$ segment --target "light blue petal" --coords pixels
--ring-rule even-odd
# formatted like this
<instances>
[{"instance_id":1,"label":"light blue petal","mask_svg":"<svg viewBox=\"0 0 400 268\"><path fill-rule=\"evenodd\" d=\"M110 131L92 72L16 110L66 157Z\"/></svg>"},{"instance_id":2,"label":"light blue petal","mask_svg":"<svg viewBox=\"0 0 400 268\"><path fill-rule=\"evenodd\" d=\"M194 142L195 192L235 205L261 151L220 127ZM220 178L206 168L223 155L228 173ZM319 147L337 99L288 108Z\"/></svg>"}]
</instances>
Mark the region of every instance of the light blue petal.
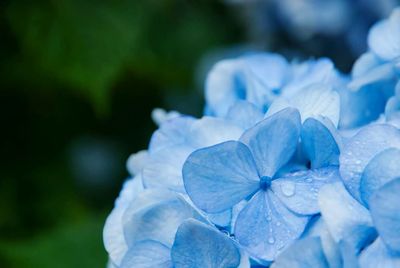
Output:
<instances>
[{"instance_id":1,"label":"light blue petal","mask_svg":"<svg viewBox=\"0 0 400 268\"><path fill-rule=\"evenodd\" d=\"M194 118L187 116L183 116L164 122L157 131L155 131L151 138L149 146L149 152L151 153L158 150L169 147L185 143L187 134L193 122L195 121Z\"/></svg>"},{"instance_id":2,"label":"light blue petal","mask_svg":"<svg viewBox=\"0 0 400 268\"><path fill-rule=\"evenodd\" d=\"M254 161L250 151L244 144L236 141L229 141L214 146L198 150L192 153L185 162L182 173L186 190L194 204L208 213L214 213L221 212L230 208L254 192L259 188L259 179Z\"/></svg>"},{"instance_id":3,"label":"light blue petal","mask_svg":"<svg viewBox=\"0 0 400 268\"><path fill-rule=\"evenodd\" d=\"M310 215L319 213L318 197L319 189L326 184L340 180L339 172L337 167L328 167L313 170L301 171L290 174L272 181L271 189L282 202L291 210L296 213L303 215Z\"/></svg>"},{"instance_id":4,"label":"light blue petal","mask_svg":"<svg viewBox=\"0 0 400 268\"><path fill-rule=\"evenodd\" d=\"M206 82L206 91L205 93L208 110L214 115L221 117L225 116L231 106L235 104L237 100L247 100L255 104L259 109L269 105L275 96L274 89L280 89L285 80L288 65L286 60L281 56L277 54L265 53L256 53L229 60L224 60L217 63L212 69L208 75Z\"/></svg>"},{"instance_id":5,"label":"light blue petal","mask_svg":"<svg viewBox=\"0 0 400 268\"><path fill-rule=\"evenodd\" d=\"M232 217L232 210L230 209L227 210L219 213L212 214L208 214L208 219L213 223L218 226L225 227L230 225Z\"/></svg>"},{"instance_id":6,"label":"light blue petal","mask_svg":"<svg viewBox=\"0 0 400 268\"><path fill-rule=\"evenodd\" d=\"M370 201L370 209L372 218L380 236L385 244L392 250L400 255L400 194L400 177L390 182L389 182L383 186L372 195Z\"/></svg>"},{"instance_id":7,"label":"light blue petal","mask_svg":"<svg viewBox=\"0 0 400 268\"><path fill-rule=\"evenodd\" d=\"M329 118L334 124L336 126L338 125L340 112L340 99L339 94L335 91L333 91L331 85L321 84L314 84L304 88L293 96L289 98L283 96L272 103L267 112L266 117L269 117L277 112L289 107L297 109L300 113L302 122L311 117L316 118L320 116Z\"/></svg>"},{"instance_id":8,"label":"light blue petal","mask_svg":"<svg viewBox=\"0 0 400 268\"><path fill-rule=\"evenodd\" d=\"M400 8L395 8L390 17L375 24L371 29L369 33L368 40L368 44L371 50L382 59L387 60L392 60L400 56Z\"/></svg>"},{"instance_id":9,"label":"light blue petal","mask_svg":"<svg viewBox=\"0 0 400 268\"><path fill-rule=\"evenodd\" d=\"M400 176L400 149L390 148L381 152L374 157L368 164L364 170L361 179L360 191L363 202L368 206L369 200L372 194L382 186L386 183Z\"/></svg>"},{"instance_id":10,"label":"light blue petal","mask_svg":"<svg viewBox=\"0 0 400 268\"><path fill-rule=\"evenodd\" d=\"M261 176L273 177L276 172L290 160L296 150L301 129L300 116L297 110L291 108L287 108L265 119L252 128L245 132L240 139L240 141L247 145L250 149L253 155L258 168L259 174Z\"/></svg>"},{"instance_id":11,"label":"light blue petal","mask_svg":"<svg viewBox=\"0 0 400 268\"><path fill-rule=\"evenodd\" d=\"M374 230L371 218L367 209L358 203L345 189L341 182L337 182L335 183L326 185L320 189L318 198L322 216L332 236L336 243L345 242L358 252L362 248L370 241L375 238L376 234Z\"/></svg>"},{"instance_id":12,"label":"light blue petal","mask_svg":"<svg viewBox=\"0 0 400 268\"><path fill-rule=\"evenodd\" d=\"M270 268L305 268L314 267L325 268L323 267L329 268L329 266L323 251L320 237L309 237L304 239L297 241L278 256L276 260Z\"/></svg>"},{"instance_id":13,"label":"light blue petal","mask_svg":"<svg viewBox=\"0 0 400 268\"><path fill-rule=\"evenodd\" d=\"M282 251L301 235L310 217L298 216L286 208L270 190L267 191L259 191L249 202L239 214L236 222L234 234L237 240L249 253L253 257L262 261L272 261Z\"/></svg>"},{"instance_id":14,"label":"light blue petal","mask_svg":"<svg viewBox=\"0 0 400 268\"><path fill-rule=\"evenodd\" d=\"M151 154L145 166L142 171L143 181L145 188L156 188L167 189L178 192L185 193L182 176L182 168L184 163L186 159L193 150L192 148L187 146L181 145L177 145L175 146L167 147L156 151Z\"/></svg>"},{"instance_id":15,"label":"light blue petal","mask_svg":"<svg viewBox=\"0 0 400 268\"><path fill-rule=\"evenodd\" d=\"M360 182L363 171L372 158L382 151L389 148L400 148L400 131L391 125L377 124L375 125L371 125L363 128L353 137L347 143L342 150L340 157L340 173L343 181L347 189L357 200L361 202L360 189Z\"/></svg>"},{"instance_id":16,"label":"light blue petal","mask_svg":"<svg viewBox=\"0 0 400 268\"><path fill-rule=\"evenodd\" d=\"M192 147L193 149L197 149L214 145L223 142L230 140L238 140L243 133L243 129L232 122L219 118L205 116L205 117L195 121L191 126L186 139L186 143Z\"/></svg>"},{"instance_id":17,"label":"light blue petal","mask_svg":"<svg viewBox=\"0 0 400 268\"><path fill-rule=\"evenodd\" d=\"M140 173L147 162L149 158L149 155L147 150L142 150L138 152L130 155L127 161L126 166L131 176L134 176Z\"/></svg>"},{"instance_id":18,"label":"light blue petal","mask_svg":"<svg viewBox=\"0 0 400 268\"><path fill-rule=\"evenodd\" d=\"M174 240L175 234L178 227L183 221L189 218L194 218L205 221L203 217L179 195L174 195L176 196L162 201L154 202L134 213L128 218L124 217L124 229L125 239L128 245L131 246L141 241L150 240L157 241L167 246L171 246Z\"/></svg>"},{"instance_id":19,"label":"light blue petal","mask_svg":"<svg viewBox=\"0 0 400 268\"><path fill-rule=\"evenodd\" d=\"M261 110L251 103L246 101L239 101L229 109L228 113L226 118L239 126L243 129L248 129L263 119L264 115L261 111Z\"/></svg>"},{"instance_id":20,"label":"light blue petal","mask_svg":"<svg viewBox=\"0 0 400 268\"><path fill-rule=\"evenodd\" d=\"M375 268L379 267L386 268L396 268L400 267L400 256L396 255L389 251L383 242L378 238L377 240L362 252L359 258L360 268Z\"/></svg>"},{"instance_id":21,"label":"light blue petal","mask_svg":"<svg viewBox=\"0 0 400 268\"><path fill-rule=\"evenodd\" d=\"M148 240L146 241L140 242L131 247L123 259L120 268L156 268L173 268L173 266L170 255L170 249L166 246L160 243L155 241Z\"/></svg>"},{"instance_id":22,"label":"light blue petal","mask_svg":"<svg viewBox=\"0 0 400 268\"><path fill-rule=\"evenodd\" d=\"M172 260L175 268L202 268L206 267L211 268L225 268L238 267L240 263L240 253L232 239L210 226L194 220L187 220L181 224L176 234L176 238L171 251Z\"/></svg>"},{"instance_id":23,"label":"light blue petal","mask_svg":"<svg viewBox=\"0 0 400 268\"><path fill-rule=\"evenodd\" d=\"M349 129L359 127L365 125L378 118L383 111L386 103L386 97L380 88L381 84L370 84L372 85L365 86L356 91L349 90L348 88L344 87L339 88L337 91L340 95L341 101L341 109L339 125L339 129Z\"/></svg>"},{"instance_id":24,"label":"light blue petal","mask_svg":"<svg viewBox=\"0 0 400 268\"><path fill-rule=\"evenodd\" d=\"M325 120L322 118L318 120L313 118L309 118L304 122L301 134L301 140L303 148L308 158L311 162L312 169L324 167L332 165L339 165L339 160L340 151L339 144L341 143L339 135L330 120L326 118Z\"/></svg>"},{"instance_id":25,"label":"light blue petal","mask_svg":"<svg viewBox=\"0 0 400 268\"><path fill-rule=\"evenodd\" d=\"M120 194L115 203L115 206L107 218L103 231L103 239L105 248L109 255L109 257L113 263L119 265L128 248L127 243L126 245L123 229L123 216L125 212L133 201L143 190L142 180L140 175L137 175L135 178L127 180L124 184Z\"/></svg>"}]
</instances>

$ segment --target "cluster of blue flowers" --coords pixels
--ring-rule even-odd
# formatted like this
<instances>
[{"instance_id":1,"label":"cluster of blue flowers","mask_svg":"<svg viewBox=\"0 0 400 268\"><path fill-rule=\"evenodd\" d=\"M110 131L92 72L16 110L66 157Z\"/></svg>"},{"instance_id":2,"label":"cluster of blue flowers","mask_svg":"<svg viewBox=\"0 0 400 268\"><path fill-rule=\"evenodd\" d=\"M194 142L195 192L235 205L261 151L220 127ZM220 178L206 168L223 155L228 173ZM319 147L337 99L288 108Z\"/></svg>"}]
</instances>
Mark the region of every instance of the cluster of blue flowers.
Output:
<instances>
[{"instance_id":1,"label":"cluster of blue flowers","mask_svg":"<svg viewBox=\"0 0 400 268\"><path fill-rule=\"evenodd\" d=\"M369 50L357 60L350 75L341 74L327 58L290 63L278 54L256 53L218 62L209 73L206 83L206 102L205 115L199 119L173 112L168 114L158 110L153 114L160 127L153 135L148 149L132 155L127 164L132 177L126 182L104 227L104 242L110 258L109 267L129 268L152 267L199 268L208 267L400 267L400 8L396 8L390 17L375 24L369 32L368 43Z\"/></svg>"}]
</instances>

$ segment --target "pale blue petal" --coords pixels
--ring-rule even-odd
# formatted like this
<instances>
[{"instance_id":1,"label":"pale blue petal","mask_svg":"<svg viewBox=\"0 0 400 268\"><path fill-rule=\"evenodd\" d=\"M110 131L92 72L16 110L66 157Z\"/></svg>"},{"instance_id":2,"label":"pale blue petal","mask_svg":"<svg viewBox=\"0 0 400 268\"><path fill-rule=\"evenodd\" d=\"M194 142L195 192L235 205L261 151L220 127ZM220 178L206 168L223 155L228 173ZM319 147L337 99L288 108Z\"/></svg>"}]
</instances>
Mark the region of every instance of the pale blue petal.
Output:
<instances>
[{"instance_id":1,"label":"pale blue petal","mask_svg":"<svg viewBox=\"0 0 400 268\"><path fill-rule=\"evenodd\" d=\"M120 194L115 203L115 206L107 218L103 231L103 239L105 248L108 253L111 260L115 264L119 265L123 257L127 251L128 247L125 240L123 229L123 216L125 212L133 201L143 190L142 180L140 175L137 175L136 177L125 182Z\"/></svg>"},{"instance_id":2,"label":"pale blue petal","mask_svg":"<svg viewBox=\"0 0 400 268\"><path fill-rule=\"evenodd\" d=\"M143 181L145 188L156 188L167 189L179 192L184 193L185 191L183 184L182 173L182 168L184 163L186 159L193 150L192 148L187 146L181 145L177 145L175 146L167 147L156 151L151 154L145 166L142 171Z\"/></svg>"},{"instance_id":3,"label":"pale blue petal","mask_svg":"<svg viewBox=\"0 0 400 268\"><path fill-rule=\"evenodd\" d=\"M339 129L349 129L359 127L365 125L378 118L383 111L386 103L386 97L380 88L381 84L373 84L363 87L356 91L349 90L348 88L344 87L339 88L337 91L340 95L341 101L341 109L339 125Z\"/></svg>"},{"instance_id":4,"label":"pale blue petal","mask_svg":"<svg viewBox=\"0 0 400 268\"><path fill-rule=\"evenodd\" d=\"M368 44L371 50L376 54L382 59L387 60L392 60L400 56L400 8L396 8L388 19L383 20L375 24L371 29L369 33L368 40Z\"/></svg>"},{"instance_id":5,"label":"pale blue petal","mask_svg":"<svg viewBox=\"0 0 400 268\"><path fill-rule=\"evenodd\" d=\"M225 268L238 267L240 263L240 253L232 239L210 226L194 220L187 220L181 224L176 234L176 238L171 251L172 260L175 268Z\"/></svg>"},{"instance_id":6,"label":"pale blue petal","mask_svg":"<svg viewBox=\"0 0 400 268\"><path fill-rule=\"evenodd\" d=\"M311 117L316 118L320 116L327 117L337 126L339 121L340 109L340 99L339 94L335 91L333 91L331 85L321 84L313 84L303 89L290 98L283 96L273 103L268 110L266 116L268 117L288 107L298 109L300 113L302 122Z\"/></svg>"},{"instance_id":7,"label":"pale blue petal","mask_svg":"<svg viewBox=\"0 0 400 268\"><path fill-rule=\"evenodd\" d=\"M378 238L377 240L362 252L359 258L360 268L375 268L379 267L386 268L396 268L400 267L400 256L396 255L389 251L383 242Z\"/></svg>"},{"instance_id":8,"label":"pale blue petal","mask_svg":"<svg viewBox=\"0 0 400 268\"><path fill-rule=\"evenodd\" d=\"M301 129L300 116L297 110L291 108L287 108L265 119L252 128L246 131L242 136L240 140L250 148L256 162L260 176L267 176L271 177L283 166L290 160L296 150Z\"/></svg>"},{"instance_id":9,"label":"pale blue petal","mask_svg":"<svg viewBox=\"0 0 400 268\"><path fill-rule=\"evenodd\" d=\"M255 105L249 102L245 101L239 101L229 109L226 119L231 121L233 122L245 130L253 126L257 123L263 119L264 115Z\"/></svg>"},{"instance_id":10,"label":"pale blue petal","mask_svg":"<svg viewBox=\"0 0 400 268\"><path fill-rule=\"evenodd\" d=\"M309 237L304 239L296 241L295 243L286 249L283 253L279 255L274 263L270 268L305 268L314 267L325 268L323 267L329 268L329 266L323 251L321 240L319 237Z\"/></svg>"},{"instance_id":11,"label":"pale blue petal","mask_svg":"<svg viewBox=\"0 0 400 268\"><path fill-rule=\"evenodd\" d=\"M392 79L395 75L395 71L394 67L392 63L385 63L377 66L366 72L366 73L356 77L353 77L351 81L348 85L349 90L358 90L361 88L370 84L376 83L378 82Z\"/></svg>"},{"instance_id":12,"label":"pale blue petal","mask_svg":"<svg viewBox=\"0 0 400 268\"><path fill-rule=\"evenodd\" d=\"M383 186L372 195L370 201L370 209L372 218L380 236L385 244L392 250L396 252L400 255L400 177L390 182L389 182Z\"/></svg>"},{"instance_id":13,"label":"pale blue petal","mask_svg":"<svg viewBox=\"0 0 400 268\"><path fill-rule=\"evenodd\" d=\"M336 243L345 242L357 251L358 251L363 247L377 235L373 227L372 221L368 210L351 197L340 181L335 183L326 185L320 189L318 198L322 216L332 236Z\"/></svg>"},{"instance_id":14,"label":"pale blue petal","mask_svg":"<svg viewBox=\"0 0 400 268\"><path fill-rule=\"evenodd\" d=\"M187 134L192 124L195 120L194 118L187 116L183 116L164 122L157 131L155 131L151 138L150 144L149 145L149 149L150 153L161 149L185 143Z\"/></svg>"},{"instance_id":15,"label":"pale blue petal","mask_svg":"<svg viewBox=\"0 0 400 268\"><path fill-rule=\"evenodd\" d=\"M236 222L234 234L239 243L247 250L252 257L265 261L272 261L282 251L301 235L310 217L298 216L286 208L270 190L267 191L259 191L249 202L239 214Z\"/></svg>"},{"instance_id":16,"label":"pale blue petal","mask_svg":"<svg viewBox=\"0 0 400 268\"><path fill-rule=\"evenodd\" d=\"M231 209L228 209L228 210L218 213L212 214L208 214L208 219L213 223L218 226L225 227L230 225L232 217L232 213Z\"/></svg>"},{"instance_id":17,"label":"pale blue petal","mask_svg":"<svg viewBox=\"0 0 400 268\"><path fill-rule=\"evenodd\" d=\"M363 199L364 204L368 206L369 200L373 193L386 183L396 178L400 177L400 150L393 148L389 148L376 155L368 164L365 169L362 175L361 180L360 190L362 201Z\"/></svg>"},{"instance_id":18,"label":"pale blue petal","mask_svg":"<svg viewBox=\"0 0 400 268\"><path fill-rule=\"evenodd\" d=\"M192 153L185 162L183 169L183 177L186 190L194 204L208 213L214 213L221 212L228 209L248 196L256 191L259 187L259 179L254 161L250 151L244 144L236 141L229 141L214 146L198 150Z\"/></svg>"},{"instance_id":19,"label":"pale blue petal","mask_svg":"<svg viewBox=\"0 0 400 268\"><path fill-rule=\"evenodd\" d=\"M195 121L191 126L187 136L187 140L186 143L189 144L192 148L196 149L211 146L223 142L231 140L238 140L242 133L243 133L243 129L232 122L219 118L205 116L205 117Z\"/></svg>"},{"instance_id":20,"label":"pale blue petal","mask_svg":"<svg viewBox=\"0 0 400 268\"><path fill-rule=\"evenodd\" d=\"M161 243L154 241L148 240L146 241L140 242L131 247L123 259L123 260L119 268L173 268L173 266L170 255L170 249L166 246Z\"/></svg>"},{"instance_id":21,"label":"pale blue petal","mask_svg":"<svg viewBox=\"0 0 400 268\"><path fill-rule=\"evenodd\" d=\"M174 240L175 234L178 227L183 221L189 218L195 218L204 221L206 220L192 207L182 198L177 195L164 201L153 202L153 204L149 204L145 207L134 213L128 218L124 216L124 228L125 240L130 247L140 241L151 240L157 241L164 244L164 245L171 246Z\"/></svg>"},{"instance_id":22,"label":"pale blue petal","mask_svg":"<svg viewBox=\"0 0 400 268\"><path fill-rule=\"evenodd\" d=\"M301 171L285 175L285 176L272 181L272 190L281 201L291 210L296 213L303 215L310 215L319 213L318 197L319 189L326 184L340 180L339 172L337 167L328 167L312 170Z\"/></svg>"},{"instance_id":23,"label":"pale blue petal","mask_svg":"<svg viewBox=\"0 0 400 268\"><path fill-rule=\"evenodd\" d=\"M149 155L147 150L142 150L140 151L129 156L129 157L126 164L127 169L132 177L140 173L147 162L149 158Z\"/></svg>"},{"instance_id":24,"label":"pale blue petal","mask_svg":"<svg viewBox=\"0 0 400 268\"><path fill-rule=\"evenodd\" d=\"M360 182L363 171L372 158L385 149L393 147L396 148L400 148L400 131L391 125L378 124L372 125L363 128L353 137L347 143L342 150L340 157L340 173L343 181L347 189L357 200L361 202L360 189Z\"/></svg>"},{"instance_id":25,"label":"pale blue petal","mask_svg":"<svg viewBox=\"0 0 400 268\"><path fill-rule=\"evenodd\" d=\"M311 168L317 168L324 167L332 165L338 165L339 161L340 149L339 144L341 144L340 137L330 120L326 118L325 120L322 118L318 120L313 118L309 118L304 122L301 134L301 140L303 148L308 158L311 162Z\"/></svg>"}]
</instances>

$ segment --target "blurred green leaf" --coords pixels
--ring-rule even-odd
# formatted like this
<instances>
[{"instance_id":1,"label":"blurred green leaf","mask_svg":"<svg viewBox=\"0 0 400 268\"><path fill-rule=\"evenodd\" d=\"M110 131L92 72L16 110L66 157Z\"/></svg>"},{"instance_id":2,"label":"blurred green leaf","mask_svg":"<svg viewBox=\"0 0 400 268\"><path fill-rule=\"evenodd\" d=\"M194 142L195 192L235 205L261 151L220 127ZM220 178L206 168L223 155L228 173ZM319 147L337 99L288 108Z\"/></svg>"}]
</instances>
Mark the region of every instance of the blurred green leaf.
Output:
<instances>
[{"instance_id":1,"label":"blurred green leaf","mask_svg":"<svg viewBox=\"0 0 400 268\"><path fill-rule=\"evenodd\" d=\"M43 268L98 267L106 267L107 255L103 248L102 237L102 230L104 223L104 217L90 218L79 224L71 225L46 233L32 240L17 242L0 242L0 260L7 262L5 267Z\"/></svg>"},{"instance_id":2,"label":"blurred green leaf","mask_svg":"<svg viewBox=\"0 0 400 268\"><path fill-rule=\"evenodd\" d=\"M210 2L190 2L182 0L115 0L101 1L89 0L85 1L73 0L41 0L37 1L12 1L7 12L9 20L22 51L21 65L30 65L26 72L38 72L78 90L91 99L98 111L104 111L107 107L110 90L118 78L130 72L160 84L165 88L177 87L190 87L194 66L206 50L226 43L235 28L226 20L221 20L217 4Z\"/></svg>"}]
</instances>

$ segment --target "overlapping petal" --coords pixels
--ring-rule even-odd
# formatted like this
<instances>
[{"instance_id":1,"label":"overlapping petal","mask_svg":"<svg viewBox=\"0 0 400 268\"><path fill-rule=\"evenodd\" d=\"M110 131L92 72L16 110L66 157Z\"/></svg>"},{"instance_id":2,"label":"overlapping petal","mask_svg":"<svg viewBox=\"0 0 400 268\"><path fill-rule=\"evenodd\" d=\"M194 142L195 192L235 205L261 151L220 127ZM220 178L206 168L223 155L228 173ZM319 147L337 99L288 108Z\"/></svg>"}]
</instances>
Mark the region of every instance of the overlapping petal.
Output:
<instances>
[{"instance_id":1,"label":"overlapping petal","mask_svg":"<svg viewBox=\"0 0 400 268\"><path fill-rule=\"evenodd\" d=\"M347 189L358 201L362 202L360 194L360 183L362 174L365 168L372 158L382 151L389 148L400 148L400 131L391 125L383 124L375 124L363 128L353 137L350 140L344 147L340 156L340 174Z\"/></svg>"},{"instance_id":2,"label":"overlapping petal","mask_svg":"<svg viewBox=\"0 0 400 268\"><path fill-rule=\"evenodd\" d=\"M396 179L389 182L383 186L372 195L370 201L370 209L372 218L375 225L382 240L386 245L390 249L394 252L400 257L400 193L400 177Z\"/></svg>"},{"instance_id":3,"label":"overlapping petal","mask_svg":"<svg viewBox=\"0 0 400 268\"><path fill-rule=\"evenodd\" d=\"M251 153L247 146L240 142L234 141L228 141L214 146L198 150L192 153L185 162L183 169L183 177L186 190L193 202L200 208L210 213L220 212L230 208L257 190L259 186L259 179L256 166Z\"/></svg>"},{"instance_id":4,"label":"overlapping petal","mask_svg":"<svg viewBox=\"0 0 400 268\"><path fill-rule=\"evenodd\" d=\"M400 267L400 259L399 255L394 254L388 250L388 249L379 237L367 248L361 253L359 260L360 267L365 268L373 268L380 267L391 268L395 268Z\"/></svg>"},{"instance_id":5,"label":"overlapping petal","mask_svg":"<svg viewBox=\"0 0 400 268\"><path fill-rule=\"evenodd\" d=\"M256 163L260 176L264 176L273 177L276 172L289 161L295 152L300 134L301 125L299 112L292 108L287 108L265 119L244 133L240 139L240 141L247 145L250 149Z\"/></svg>"},{"instance_id":6,"label":"overlapping petal","mask_svg":"<svg viewBox=\"0 0 400 268\"><path fill-rule=\"evenodd\" d=\"M238 267L240 264L241 255L239 250L232 239L218 231L218 230L198 221L192 220L187 220L181 224L176 234L175 242L172 247L171 254L174 265L175 268L201 268L205 267L214 268L223 268Z\"/></svg>"},{"instance_id":7,"label":"overlapping petal","mask_svg":"<svg viewBox=\"0 0 400 268\"><path fill-rule=\"evenodd\" d=\"M303 215L310 215L319 213L318 197L319 189L326 184L340 180L339 172L337 167L327 167L313 170L301 171L289 174L276 180L272 181L271 189L280 200L291 210L296 213Z\"/></svg>"},{"instance_id":8,"label":"overlapping petal","mask_svg":"<svg viewBox=\"0 0 400 268\"><path fill-rule=\"evenodd\" d=\"M131 267L140 268L155 268L153 267L162 268L174 268L170 255L170 249L166 246L156 241L148 240L137 243L131 247L123 259L121 264L118 268L133 268Z\"/></svg>"},{"instance_id":9,"label":"overlapping petal","mask_svg":"<svg viewBox=\"0 0 400 268\"><path fill-rule=\"evenodd\" d=\"M271 261L293 241L299 237L303 231L308 221L309 217L305 216L300 216L287 209L281 202L270 190L266 191L260 191L255 194L249 202L239 214L236 221L234 234L240 244L245 247L252 257L265 261Z\"/></svg>"}]
</instances>

